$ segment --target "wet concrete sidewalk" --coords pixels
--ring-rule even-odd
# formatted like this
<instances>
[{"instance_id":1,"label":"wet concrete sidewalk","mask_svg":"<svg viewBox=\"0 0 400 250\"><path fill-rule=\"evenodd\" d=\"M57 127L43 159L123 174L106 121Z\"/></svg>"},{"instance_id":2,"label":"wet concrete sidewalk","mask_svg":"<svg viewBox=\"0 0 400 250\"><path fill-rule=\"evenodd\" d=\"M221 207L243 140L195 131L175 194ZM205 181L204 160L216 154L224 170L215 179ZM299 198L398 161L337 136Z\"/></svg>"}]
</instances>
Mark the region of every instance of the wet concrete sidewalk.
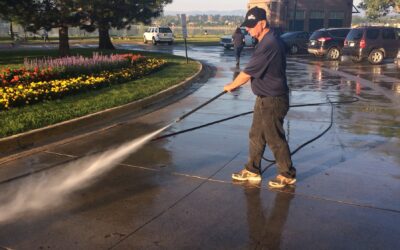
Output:
<instances>
[{"instance_id":1,"label":"wet concrete sidewalk","mask_svg":"<svg viewBox=\"0 0 400 250\"><path fill-rule=\"evenodd\" d=\"M297 57L288 59L288 79L291 89L291 104L325 102L328 94L332 100L345 100L353 95L361 99L358 103L335 106L333 128L323 137L294 155L293 160L298 171L298 185L282 190L269 190L266 182L276 174L275 165L267 170L260 185L233 183L230 174L242 168L247 159L248 145L247 138L252 116L246 116L209 127L148 144L91 185L68 196L61 205L38 211L31 211L0 225L0 246L15 249L287 249L400 249L400 142L399 90L395 87L387 88L383 85L397 86L400 81L396 75L397 70L390 65L381 65L380 82L375 81L377 72L363 66L358 69L363 73L358 77L349 65L344 71L329 63ZM37 175L3 183L8 179L34 170L61 164L92 153L106 150L155 130L221 92L223 86L234 78L238 71L234 64L233 52L217 47L192 47L189 52L192 57L217 67L217 75L189 96L165 108L110 129L0 166L1 198L16 191L19 185L51 177L63 167L57 167ZM248 84L234 93L225 95L171 128L164 133L174 132L251 110L255 99ZM321 132L330 124L330 105L291 109L285 123L289 143L292 150ZM162 46L155 49L180 55L184 54L183 48ZM247 62L252 50L245 50L241 67ZM137 49L148 48L139 46L126 46ZM272 158L267 150L266 157Z\"/></svg>"}]
</instances>

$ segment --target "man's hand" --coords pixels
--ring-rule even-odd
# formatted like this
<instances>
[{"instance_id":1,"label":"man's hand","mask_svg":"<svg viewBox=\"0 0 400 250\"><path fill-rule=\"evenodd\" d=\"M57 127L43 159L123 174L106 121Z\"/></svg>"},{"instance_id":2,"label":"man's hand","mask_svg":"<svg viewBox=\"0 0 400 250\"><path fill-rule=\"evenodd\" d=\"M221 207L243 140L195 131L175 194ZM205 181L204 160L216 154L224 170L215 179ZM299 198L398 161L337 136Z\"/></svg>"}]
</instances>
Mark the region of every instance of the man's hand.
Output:
<instances>
[{"instance_id":1,"label":"man's hand","mask_svg":"<svg viewBox=\"0 0 400 250\"><path fill-rule=\"evenodd\" d=\"M236 88L232 83L228 84L224 86L224 91L230 92Z\"/></svg>"},{"instance_id":2,"label":"man's hand","mask_svg":"<svg viewBox=\"0 0 400 250\"><path fill-rule=\"evenodd\" d=\"M248 82L250 80L251 76L243 72L241 72L232 83L228 84L224 86L224 91L230 92L235 89Z\"/></svg>"}]
</instances>

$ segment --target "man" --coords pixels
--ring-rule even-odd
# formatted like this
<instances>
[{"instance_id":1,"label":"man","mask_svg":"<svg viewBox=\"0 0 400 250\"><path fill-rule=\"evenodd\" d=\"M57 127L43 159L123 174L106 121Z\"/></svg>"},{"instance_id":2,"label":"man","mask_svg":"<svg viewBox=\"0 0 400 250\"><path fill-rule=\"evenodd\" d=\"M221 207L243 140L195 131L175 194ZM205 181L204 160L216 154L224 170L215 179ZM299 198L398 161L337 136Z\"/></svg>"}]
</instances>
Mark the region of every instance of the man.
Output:
<instances>
[{"instance_id":1,"label":"man","mask_svg":"<svg viewBox=\"0 0 400 250\"><path fill-rule=\"evenodd\" d=\"M286 61L285 48L282 42L274 36L273 32L269 30L265 10L254 6L246 15L245 21L241 26L245 26L250 35L259 41L255 49L254 53L246 67L236 78L232 83L224 86L224 90L229 92L235 89L251 80L251 86L253 93L257 96L254 108L253 121L249 135L249 154L248 161L244 169L237 173L232 174L233 180L246 181L261 181L261 160L267 143L276 160L278 171L278 175L273 179L269 181L269 186L275 188L281 188L296 183L296 169L292 166L292 162L289 147L287 143L283 126L284 118L289 110L289 102L288 89L286 77Z\"/></svg>"},{"instance_id":2,"label":"man","mask_svg":"<svg viewBox=\"0 0 400 250\"><path fill-rule=\"evenodd\" d=\"M43 39L45 43L49 41L48 32L45 30L44 29L42 36Z\"/></svg>"},{"instance_id":3,"label":"man","mask_svg":"<svg viewBox=\"0 0 400 250\"><path fill-rule=\"evenodd\" d=\"M245 41L245 37L242 32L240 28L238 27L232 36L233 44L234 44L234 48L236 60L236 66L239 66L240 62L240 58L242 50L243 50Z\"/></svg>"}]
</instances>

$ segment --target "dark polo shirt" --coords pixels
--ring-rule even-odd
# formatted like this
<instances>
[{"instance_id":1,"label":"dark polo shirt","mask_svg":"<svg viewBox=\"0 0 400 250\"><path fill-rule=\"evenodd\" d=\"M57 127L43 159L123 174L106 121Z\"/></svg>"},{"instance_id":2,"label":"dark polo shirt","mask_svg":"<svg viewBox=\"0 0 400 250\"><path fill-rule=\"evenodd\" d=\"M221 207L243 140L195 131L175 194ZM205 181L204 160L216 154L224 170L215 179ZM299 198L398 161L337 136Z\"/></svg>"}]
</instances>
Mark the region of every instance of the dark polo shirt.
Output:
<instances>
[{"instance_id":1,"label":"dark polo shirt","mask_svg":"<svg viewBox=\"0 0 400 250\"><path fill-rule=\"evenodd\" d=\"M280 96L288 93L289 89L287 84L286 73L286 57L284 44L280 39L275 37L272 31L269 31L257 45L253 54L249 62L244 70L245 73L251 76L251 87L254 94L258 96Z\"/></svg>"}]
</instances>

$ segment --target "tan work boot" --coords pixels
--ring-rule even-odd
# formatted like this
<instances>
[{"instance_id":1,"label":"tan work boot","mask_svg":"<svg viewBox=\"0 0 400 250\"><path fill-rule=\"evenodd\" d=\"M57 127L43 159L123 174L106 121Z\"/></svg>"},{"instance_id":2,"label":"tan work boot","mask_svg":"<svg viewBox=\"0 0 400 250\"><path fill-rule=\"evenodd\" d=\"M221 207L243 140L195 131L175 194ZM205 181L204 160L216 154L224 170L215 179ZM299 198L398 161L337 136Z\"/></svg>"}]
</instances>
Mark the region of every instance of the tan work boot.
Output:
<instances>
[{"instance_id":1,"label":"tan work boot","mask_svg":"<svg viewBox=\"0 0 400 250\"><path fill-rule=\"evenodd\" d=\"M239 181L247 181L256 182L260 182L262 179L260 174L258 174L251 172L246 169L244 169L236 173L233 173L232 175L232 179Z\"/></svg>"},{"instance_id":2,"label":"tan work boot","mask_svg":"<svg viewBox=\"0 0 400 250\"><path fill-rule=\"evenodd\" d=\"M278 175L273 179L269 181L269 187L276 188L282 188L288 185L292 185L295 184L296 180L295 178L288 178L282 175Z\"/></svg>"}]
</instances>

